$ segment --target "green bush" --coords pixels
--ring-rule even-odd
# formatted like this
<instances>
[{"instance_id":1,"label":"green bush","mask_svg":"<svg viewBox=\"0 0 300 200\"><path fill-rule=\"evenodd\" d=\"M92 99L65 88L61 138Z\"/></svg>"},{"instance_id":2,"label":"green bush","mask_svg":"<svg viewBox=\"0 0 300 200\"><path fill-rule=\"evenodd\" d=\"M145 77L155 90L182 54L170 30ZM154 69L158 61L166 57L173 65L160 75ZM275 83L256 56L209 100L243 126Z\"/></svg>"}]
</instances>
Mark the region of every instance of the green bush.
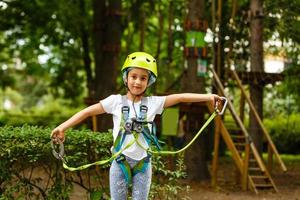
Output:
<instances>
[{"instance_id":1,"label":"green bush","mask_svg":"<svg viewBox=\"0 0 300 200\"><path fill-rule=\"evenodd\" d=\"M62 163L53 156L49 136L52 129L27 125L20 127L5 126L0 128L0 199L68 199L73 189L74 184L81 186L88 193L92 196L96 194L101 195L101 199L109 199L108 176L108 165L99 168L95 166L81 171L71 172L62 168ZM112 144L112 133L99 133L88 130L71 130L66 133L67 136L64 144L68 166L76 167L82 165L109 158L111 156L110 151ZM159 175L153 181L151 192L151 199L164 199L178 193L185 188L180 185L179 180L185 176L183 158L178 159L176 169L172 170L167 169L165 165L166 158L157 157L153 158L153 174Z\"/></svg>"},{"instance_id":2,"label":"green bush","mask_svg":"<svg viewBox=\"0 0 300 200\"><path fill-rule=\"evenodd\" d=\"M300 147L299 149L300 143L300 114L295 114L295 113L288 116L281 115L277 115L275 118L271 119L265 119L264 122L277 148L280 153L293 154L299 154L300 152Z\"/></svg>"},{"instance_id":3,"label":"green bush","mask_svg":"<svg viewBox=\"0 0 300 200\"><path fill-rule=\"evenodd\" d=\"M0 128L0 195L9 199L69 199L69 195L72 189L73 182L78 184L89 192L96 189L106 191L106 196L108 196L107 180L102 178L107 171L104 166L103 172L92 176L102 183L96 188L89 187L90 183L85 183L82 181L87 174L96 169L92 168L78 172L72 173L62 168L62 163L53 156L50 141L50 135L51 129L27 125L20 127L5 126ZM71 130L67 132L67 137L65 143L65 151L67 154L68 165L73 166L77 166L93 162L97 159L104 159L110 157L110 147L112 144L112 137L110 133L97 133L87 130ZM35 176L39 171L43 171L43 177Z\"/></svg>"}]
</instances>

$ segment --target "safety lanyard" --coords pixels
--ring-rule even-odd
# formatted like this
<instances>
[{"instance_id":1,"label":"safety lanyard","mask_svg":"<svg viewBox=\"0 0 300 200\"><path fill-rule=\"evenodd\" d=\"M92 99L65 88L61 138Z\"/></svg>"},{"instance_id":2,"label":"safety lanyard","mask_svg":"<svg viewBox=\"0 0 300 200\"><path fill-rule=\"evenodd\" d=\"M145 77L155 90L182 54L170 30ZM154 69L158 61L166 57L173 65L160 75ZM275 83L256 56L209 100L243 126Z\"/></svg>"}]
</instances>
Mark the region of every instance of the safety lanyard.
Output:
<instances>
[{"instance_id":1,"label":"safety lanyard","mask_svg":"<svg viewBox=\"0 0 300 200\"><path fill-rule=\"evenodd\" d=\"M224 101L223 107L221 111L220 112L216 106L215 110L206 121L194 137L186 146L179 150L175 151L152 151L149 146L149 148L145 148L138 140L138 135L134 130L133 133L134 139L133 139L122 149L112 155L109 159L97 161L93 163L88 164L77 167L72 167L68 166L66 161L64 158L64 146L62 141L58 140L59 150L60 151L56 151L55 145L53 140L51 140L52 152L55 157L63 162L63 167L68 170L70 171L74 171L81 170L88 168L95 165L103 165L111 162L120 155L123 151L127 149L131 146L136 142L140 147L152 154L171 155L180 153L184 151L191 146L194 142L200 135L203 131L217 115L223 115L224 112L227 104L227 100L224 96L220 98Z\"/></svg>"},{"instance_id":2,"label":"safety lanyard","mask_svg":"<svg viewBox=\"0 0 300 200\"><path fill-rule=\"evenodd\" d=\"M55 149L55 145L53 141L51 141L52 151L53 155L58 159L62 161L63 165L64 168L70 171L76 171L85 169L95 165L104 165L111 162L121 154L122 154L123 151L127 149L134 144L135 141L137 140L133 139L122 149L112 155L109 159L97 161L92 163L83 165L78 167L71 167L67 165L67 161L64 158L64 146L62 141L58 140L59 150L60 151L56 151Z\"/></svg>"}]
</instances>

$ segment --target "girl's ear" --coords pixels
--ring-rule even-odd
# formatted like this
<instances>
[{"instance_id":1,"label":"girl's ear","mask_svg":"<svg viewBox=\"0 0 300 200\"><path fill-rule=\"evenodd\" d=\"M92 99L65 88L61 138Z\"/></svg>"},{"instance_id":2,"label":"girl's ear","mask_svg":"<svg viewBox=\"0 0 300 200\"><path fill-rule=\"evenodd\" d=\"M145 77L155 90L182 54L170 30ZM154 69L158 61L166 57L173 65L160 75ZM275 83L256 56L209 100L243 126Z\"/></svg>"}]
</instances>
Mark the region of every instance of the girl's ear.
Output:
<instances>
[{"instance_id":1,"label":"girl's ear","mask_svg":"<svg viewBox=\"0 0 300 200\"><path fill-rule=\"evenodd\" d=\"M127 71L123 73L123 77L122 78L125 85L126 86L127 86L128 78L128 72Z\"/></svg>"}]
</instances>

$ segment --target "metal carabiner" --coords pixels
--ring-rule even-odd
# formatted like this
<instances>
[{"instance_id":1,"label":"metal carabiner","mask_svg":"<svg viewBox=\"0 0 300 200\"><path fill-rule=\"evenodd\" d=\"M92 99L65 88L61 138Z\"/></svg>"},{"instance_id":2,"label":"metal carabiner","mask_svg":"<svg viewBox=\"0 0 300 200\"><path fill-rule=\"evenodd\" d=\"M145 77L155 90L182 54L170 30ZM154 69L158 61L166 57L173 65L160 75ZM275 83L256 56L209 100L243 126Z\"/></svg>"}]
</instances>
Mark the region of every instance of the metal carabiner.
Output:
<instances>
[{"instance_id":1,"label":"metal carabiner","mask_svg":"<svg viewBox=\"0 0 300 200\"><path fill-rule=\"evenodd\" d=\"M218 109L217 102L215 102L215 112L219 115L223 115L225 111L228 101L226 97L220 97L224 103L223 104L222 110L221 111Z\"/></svg>"},{"instance_id":2,"label":"metal carabiner","mask_svg":"<svg viewBox=\"0 0 300 200\"><path fill-rule=\"evenodd\" d=\"M52 153L54 156L56 158L63 161L65 164L65 161L63 157L64 157L64 146L63 142L60 139L56 138L55 141L53 137L51 140ZM58 151L56 150L58 145L59 145L58 150ZM56 143L54 141L58 142L58 144L54 144Z\"/></svg>"}]
</instances>

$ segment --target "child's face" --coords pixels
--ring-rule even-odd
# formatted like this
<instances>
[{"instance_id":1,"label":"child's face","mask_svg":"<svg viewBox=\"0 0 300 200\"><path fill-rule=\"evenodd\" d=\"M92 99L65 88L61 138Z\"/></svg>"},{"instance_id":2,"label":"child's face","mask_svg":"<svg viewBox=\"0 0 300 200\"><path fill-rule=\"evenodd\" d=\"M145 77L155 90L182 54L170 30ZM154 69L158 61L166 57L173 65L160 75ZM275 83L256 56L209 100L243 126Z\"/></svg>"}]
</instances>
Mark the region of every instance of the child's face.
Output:
<instances>
[{"instance_id":1,"label":"child's face","mask_svg":"<svg viewBox=\"0 0 300 200\"><path fill-rule=\"evenodd\" d=\"M146 88L148 83L149 75L147 71L147 70L139 68L133 68L133 69L129 71L127 79L127 84L129 89L131 93L135 95L139 95L144 92Z\"/></svg>"}]
</instances>

